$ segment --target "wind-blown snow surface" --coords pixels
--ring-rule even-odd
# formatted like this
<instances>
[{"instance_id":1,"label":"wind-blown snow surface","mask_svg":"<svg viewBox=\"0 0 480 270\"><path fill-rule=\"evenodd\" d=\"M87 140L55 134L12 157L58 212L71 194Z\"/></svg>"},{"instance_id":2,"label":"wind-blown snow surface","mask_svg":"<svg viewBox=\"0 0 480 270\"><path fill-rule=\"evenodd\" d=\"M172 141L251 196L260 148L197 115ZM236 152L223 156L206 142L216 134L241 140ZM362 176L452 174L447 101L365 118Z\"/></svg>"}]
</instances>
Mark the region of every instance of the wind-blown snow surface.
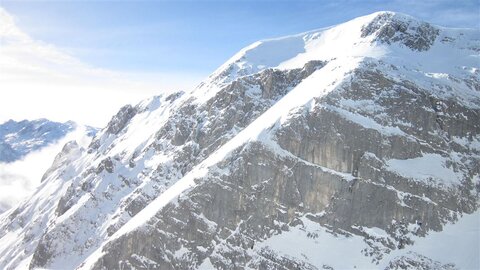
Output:
<instances>
[{"instance_id":1,"label":"wind-blown snow surface","mask_svg":"<svg viewBox=\"0 0 480 270\"><path fill-rule=\"evenodd\" d=\"M277 212L297 215L303 225L274 222L289 228L254 240L258 245L243 252L254 262L266 257L261 252L272 250L284 259L293 258L304 266L347 268L353 267L376 268L396 260L423 260L432 265L454 263L459 267L478 266L476 261L464 261L454 253L433 255L426 250L429 244L460 233L464 225L476 236L475 222L479 211L459 219L458 223L445 226L443 232L432 232L432 228L441 230L443 224L478 208L478 194L474 188L480 184L479 172L475 165L480 159L479 138L474 121L480 107L478 59L480 31L464 29L447 29L420 22L408 16L386 12L368 15L337 26L282 38L257 42L239 52L191 92L155 97L137 105L123 107L104 130L100 131L87 148L71 143L62 150L37 191L17 208L0 216L0 268L14 268L27 265L54 269L120 267L136 262L140 268L159 267L173 263L191 263L184 266L222 267L224 250L235 250L226 239L215 239L200 247L196 242L197 229L190 230L189 240L183 239L180 229L191 217L196 225L206 223L211 230L221 226L205 213L183 213L185 197L214 181L226 184L219 190L202 190L203 195L214 200L220 191L246 187L229 186L225 178L237 172L234 164L225 164L254 144L261 144L267 156L276 160L279 167L288 159L335 179L335 184L325 185L318 193L338 185L349 186L341 190L356 194L360 185L368 185L403 214L411 213L413 208L429 208L431 214L412 220L388 219L390 229L361 226L361 220L350 227L350 231L333 231L332 224L315 222L307 216L312 214L322 218L323 214L303 212L301 204L289 209L279 203ZM333 134L345 143L344 156L348 153L348 135L358 134L370 137L357 137L359 142L373 145L355 159L370 165L381 176L362 179L363 172L350 164L316 158L315 153L305 156L295 146L310 138L294 132L309 129L315 135L315 116L332 115L339 126L347 126L346 134ZM351 260L322 259L317 252L322 249L327 253L347 249L352 253ZM458 127L450 124L447 112L457 109L473 124ZM405 103L423 112L421 122L407 114L401 96L415 95L419 98ZM230 227L225 226L213 235L220 237L226 232L245 234L246 239L253 238L239 228L250 219L245 218ZM317 196L331 200L315 202L317 207L324 204L326 210L337 202L334 194L325 193ZM166 241L157 246L138 247L136 240L146 243L156 237L165 237ZM164 248L155 262L147 253L160 246ZM155 228L158 219L175 221L175 225ZM153 227L148 239L136 239L134 235ZM473 240L467 243L472 252L478 250L478 243ZM292 175L294 169L286 167L276 173ZM218 212L241 211L223 205ZM456 194L466 197L460 203L449 197ZM298 240L299 249L291 250L291 239ZM414 102L429 101L425 109ZM419 161L429 165L410 170L419 165ZM306 114L313 118L302 123ZM333 145L328 156L335 156ZM410 146L404 149L394 144ZM294 129L296 123L301 123L301 127ZM397 236L396 228L404 234ZM289 182L305 180L294 178Z\"/></svg>"}]
</instances>

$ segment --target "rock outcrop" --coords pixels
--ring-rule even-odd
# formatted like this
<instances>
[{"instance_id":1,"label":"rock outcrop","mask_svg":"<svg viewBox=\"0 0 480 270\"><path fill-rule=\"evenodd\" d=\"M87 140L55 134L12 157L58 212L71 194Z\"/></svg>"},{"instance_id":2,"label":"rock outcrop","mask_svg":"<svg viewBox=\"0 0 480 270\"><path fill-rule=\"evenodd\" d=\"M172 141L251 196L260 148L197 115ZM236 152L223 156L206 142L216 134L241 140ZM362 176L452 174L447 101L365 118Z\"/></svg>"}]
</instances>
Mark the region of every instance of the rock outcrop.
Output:
<instances>
[{"instance_id":1,"label":"rock outcrop","mask_svg":"<svg viewBox=\"0 0 480 270\"><path fill-rule=\"evenodd\" d=\"M419 248L435 234L463 222L471 215L478 215L480 193L480 74L475 66L476 60L472 54L478 46L479 31L441 28L400 14L382 12L359 18L338 26L279 39L257 42L241 51L192 91L156 97L134 106L125 106L93 140L88 149L67 146L47 174L38 192L16 209L0 216L0 247L13 247L0 250L0 267L8 269L25 264L31 268L126 269L328 269L363 268L400 269L411 267L426 269L450 269L479 265L474 262L451 261L449 255L439 258ZM469 252L479 251L476 245Z\"/></svg>"}]
</instances>

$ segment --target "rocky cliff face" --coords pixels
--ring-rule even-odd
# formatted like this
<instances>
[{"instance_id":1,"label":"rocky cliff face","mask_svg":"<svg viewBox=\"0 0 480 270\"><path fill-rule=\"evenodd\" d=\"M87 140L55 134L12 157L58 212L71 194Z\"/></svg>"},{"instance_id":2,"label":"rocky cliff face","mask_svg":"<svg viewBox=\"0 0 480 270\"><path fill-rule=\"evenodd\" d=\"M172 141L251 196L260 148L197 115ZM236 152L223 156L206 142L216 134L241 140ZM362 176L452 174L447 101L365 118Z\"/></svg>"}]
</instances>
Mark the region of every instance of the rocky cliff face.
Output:
<instances>
[{"instance_id":1,"label":"rocky cliff face","mask_svg":"<svg viewBox=\"0 0 480 270\"><path fill-rule=\"evenodd\" d=\"M409 266L426 269L476 267L480 262L445 255L441 249L432 252L421 247L438 244L447 230L454 231L457 241L449 241L450 246L467 247L466 258L479 250L478 242L462 240L478 234L478 228L463 234L455 230L477 222L480 185L480 78L475 57L480 47L480 31L440 28L404 15L384 12L356 19L339 26L280 39L261 41L242 50L193 91L152 98L135 106L125 106L85 150L73 143L66 146L46 175L44 182L34 195L19 207L0 216L0 267L7 268L24 267L98 269L244 269L323 269L366 268L401 269Z\"/></svg>"}]
</instances>

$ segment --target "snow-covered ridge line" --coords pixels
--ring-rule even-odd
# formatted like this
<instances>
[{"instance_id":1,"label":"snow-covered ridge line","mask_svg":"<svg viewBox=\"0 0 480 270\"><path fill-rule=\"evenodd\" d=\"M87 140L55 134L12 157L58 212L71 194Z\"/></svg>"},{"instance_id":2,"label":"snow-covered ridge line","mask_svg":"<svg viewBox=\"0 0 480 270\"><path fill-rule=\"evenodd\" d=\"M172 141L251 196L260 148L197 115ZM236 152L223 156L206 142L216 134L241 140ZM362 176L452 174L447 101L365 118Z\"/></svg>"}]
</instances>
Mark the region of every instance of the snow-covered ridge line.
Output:
<instances>
[{"instance_id":1,"label":"snow-covered ridge line","mask_svg":"<svg viewBox=\"0 0 480 270\"><path fill-rule=\"evenodd\" d=\"M355 234L350 225L382 229L391 234L391 217L405 217L404 225L416 225L415 210L421 213L426 230L441 230L446 208L454 214L474 211L473 197L477 174L471 182L468 173L478 158L475 129L477 117L479 74L475 69L476 33L441 29L431 45L431 40L436 31L420 22L386 12L380 12L343 24L284 38L260 41L240 52L238 61L229 62L194 91L149 99L137 105L122 108L85 151L73 146L64 152L37 193L15 212L0 221L0 256L6 263L0 262L0 267L14 267L20 264L56 269L73 268L119 268L120 264L134 267L175 264L195 268L206 258L213 266L222 268L217 256L228 265L229 254L210 239L198 245L207 234L237 252L248 246L247 255L256 256L258 251L249 247L252 238L257 243L272 230L281 232L293 216L303 211L323 213L328 226L347 224L341 230ZM400 171L413 159L425 157L443 169L457 168L459 184L446 191L424 180L433 174L428 170L418 171L421 177ZM239 245L224 241L222 231L236 231L246 242ZM410 26L421 26L430 34L427 40ZM266 225L255 235L240 224L257 228ZM154 235L144 241L142 234L146 230ZM300 263L317 262L311 258L300 258ZM288 170L294 164L301 166L306 170ZM265 192L257 194L259 185L265 185ZM461 192L465 195L460 203L455 196ZM208 224L206 231L196 225ZM386 212L375 211L378 204ZM265 209L259 210L265 198ZM390 32L390 26L399 30ZM265 216L271 209L274 214Z\"/></svg>"},{"instance_id":2,"label":"snow-covered ridge line","mask_svg":"<svg viewBox=\"0 0 480 270\"><path fill-rule=\"evenodd\" d=\"M396 63L395 59L388 56L398 52L409 55L406 59L412 59L411 55L418 56L418 53L402 48L391 49L390 47L372 42L375 37L371 36L360 42L355 43L360 39L361 27L380 14L385 14L381 12L353 20L348 23L357 22L356 27L347 24L325 28L320 31L311 31L297 35L281 38L266 40L254 43L241 51L215 72L210 78L217 76L225 78L237 78L255 73L267 68L290 69L304 65L306 61L322 59L331 60L327 66L316 72L294 89L280 101L232 139L195 168L134 217L114 234L110 241L120 237L136 229L151 218L164 206L173 200L181 193L195 186L194 180L205 176L211 167L222 160L238 147L251 140L262 140L264 129L273 125L278 121L283 122L290 109L309 103L314 96L320 97L322 94L309 91L312 87L318 89L325 89L323 94L327 93L334 88L327 87L329 82L335 85L343 80L345 73L354 69L358 65L344 68L353 62L359 63L365 58L377 59L382 58L389 62ZM213 83L207 83L193 91L193 95L200 104L211 98L221 88ZM345 43L342 48L351 47L354 42L359 49L350 55L343 56L345 50L332 50L340 43ZM322 80L321 75L323 71L329 77L334 70L339 74L330 81L319 84L317 80ZM102 251L102 246L86 260L90 263L94 263ZM335 39L326 38L340 36L338 43ZM272 50L268 45L277 46L277 50ZM313 85L303 86L311 80ZM262 58L267 59L269 63L263 62ZM226 80L221 82L221 85L230 81ZM224 73L225 69L230 69L228 73ZM275 55L272 59L268 53ZM396 133L404 134L398 129ZM346 36L349 40L341 39ZM82 266L88 268L88 264ZM327 54L322 55L324 50ZM283 50L287 54L282 54Z\"/></svg>"},{"instance_id":3,"label":"snow-covered ridge line","mask_svg":"<svg viewBox=\"0 0 480 270\"><path fill-rule=\"evenodd\" d=\"M265 137L264 131L266 127L272 127L277 122L287 117L292 109L309 104L313 98L325 95L340 85L346 77L343 77L358 66L361 60L357 58L355 59L345 58L332 61L322 68L314 73L300 84L236 136L212 154L204 161L198 165L191 171L131 219L112 236L109 241L112 241L138 228L153 217L159 211L166 205L176 198L182 193L196 185L194 180L206 176L215 165L225 159L234 150L248 142L256 140L263 141ZM87 269L93 265L102 252L102 246L86 260L87 263L81 267ZM310 91L312 87L317 91Z\"/></svg>"},{"instance_id":4,"label":"snow-covered ridge line","mask_svg":"<svg viewBox=\"0 0 480 270\"><path fill-rule=\"evenodd\" d=\"M56 142L62 138L68 133L74 130L77 126L77 124L71 121L63 123L54 122L46 119L39 119L31 121L25 120L19 122L12 120L10 120L0 125L0 162L12 162L20 159L24 157L29 153L33 151L39 150L48 145Z\"/></svg>"},{"instance_id":5,"label":"snow-covered ridge line","mask_svg":"<svg viewBox=\"0 0 480 270\"><path fill-rule=\"evenodd\" d=\"M225 85L240 77L250 75L269 68L276 69L290 69L299 68L311 60L326 61L340 57L370 57L374 59L381 59L389 63L399 66L405 65L410 66L414 65L425 73L446 73L456 76L460 74L465 77L466 72L459 70L463 65L474 69L478 64L478 54L471 50L479 47L480 34L473 29L454 29L435 26L401 13L383 11L356 18L347 22L333 26L305 32L300 34L258 41L246 47L236 54L218 69L203 83L198 86L193 92L199 103L207 100L213 96L221 85ZM452 54L452 49L458 52Z\"/></svg>"},{"instance_id":6,"label":"snow-covered ridge line","mask_svg":"<svg viewBox=\"0 0 480 270\"><path fill-rule=\"evenodd\" d=\"M31 120L33 121L25 120L18 122L10 120L0 125L0 188L3 192L0 195L0 214L6 210L16 206L23 200L33 193L43 179L45 172L52 164L56 155L66 143L72 140L78 140L78 143L84 146L98 130L91 127L80 125L70 121L63 123L54 122L46 119Z\"/></svg>"}]
</instances>

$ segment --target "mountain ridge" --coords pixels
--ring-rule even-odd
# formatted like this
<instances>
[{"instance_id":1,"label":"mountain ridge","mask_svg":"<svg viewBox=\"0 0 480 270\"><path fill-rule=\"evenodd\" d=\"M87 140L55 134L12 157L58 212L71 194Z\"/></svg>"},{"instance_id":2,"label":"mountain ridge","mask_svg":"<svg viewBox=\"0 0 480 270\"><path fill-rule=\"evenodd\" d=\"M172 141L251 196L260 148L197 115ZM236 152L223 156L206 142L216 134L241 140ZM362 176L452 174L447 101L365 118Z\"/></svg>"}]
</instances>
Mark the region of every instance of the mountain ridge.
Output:
<instances>
[{"instance_id":1,"label":"mountain ridge","mask_svg":"<svg viewBox=\"0 0 480 270\"><path fill-rule=\"evenodd\" d=\"M41 181L42 176L47 168L48 169L56 154L67 140L74 139L79 140L83 136L92 137L97 130L90 127L84 127L71 121L63 123L55 122L44 119L38 119L36 120L26 120L18 121L10 120L0 125L0 185L3 192L0 197L0 212L4 212L15 205L29 195Z\"/></svg>"},{"instance_id":2,"label":"mountain ridge","mask_svg":"<svg viewBox=\"0 0 480 270\"><path fill-rule=\"evenodd\" d=\"M63 123L53 122L46 119L38 119L33 121L23 120L19 122L12 120L10 120L0 125L0 140L5 147L11 151L8 153L2 153L0 157L0 162L11 162L20 159L29 153L29 152L39 150L47 145L55 142L64 136L75 128L76 124L70 121Z\"/></svg>"},{"instance_id":3,"label":"mountain ridge","mask_svg":"<svg viewBox=\"0 0 480 270\"><path fill-rule=\"evenodd\" d=\"M279 252L280 244L268 244L270 240L302 231L302 244L321 235L359 239L359 244L349 252L357 261L344 260L350 267L371 268L380 265L394 269L406 264L420 266L423 260L427 265L448 268L450 261L435 261L414 252L413 237L423 237L466 214L478 213L479 157L478 119L480 105L479 76L473 52L478 48L479 31L468 34L441 28L427 51L409 47L409 28L397 27L402 39L387 29L371 27L389 39L373 40L379 36L362 36L363 27L383 15L390 17L392 13L379 13L353 20L356 27L341 25L303 36L297 41L304 50L285 60L283 43L280 57L270 63L254 61L247 55L229 60L193 91L151 98L135 106L125 106L95 138L87 149L72 145L62 155L71 159L51 171L30 201L43 201L39 207L27 201L15 210L0 216L0 255L7 269L22 265L31 267L95 269L124 267L161 269L210 267L223 268L341 268L338 262L325 257L321 263L310 257ZM410 162L429 165L416 169L416 175L409 175L402 171ZM343 50L327 51L346 40L350 41L338 48L354 48L352 54L339 56ZM448 172L456 179L443 179L431 171ZM443 65L423 63L428 58ZM389 258L391 252L399 254L400 258ZM443 51L455 52L453 59ZM442 42L446 36L455 39ZM48 194L50 201L42 200Z\"/></svg>"}]
</instances>

